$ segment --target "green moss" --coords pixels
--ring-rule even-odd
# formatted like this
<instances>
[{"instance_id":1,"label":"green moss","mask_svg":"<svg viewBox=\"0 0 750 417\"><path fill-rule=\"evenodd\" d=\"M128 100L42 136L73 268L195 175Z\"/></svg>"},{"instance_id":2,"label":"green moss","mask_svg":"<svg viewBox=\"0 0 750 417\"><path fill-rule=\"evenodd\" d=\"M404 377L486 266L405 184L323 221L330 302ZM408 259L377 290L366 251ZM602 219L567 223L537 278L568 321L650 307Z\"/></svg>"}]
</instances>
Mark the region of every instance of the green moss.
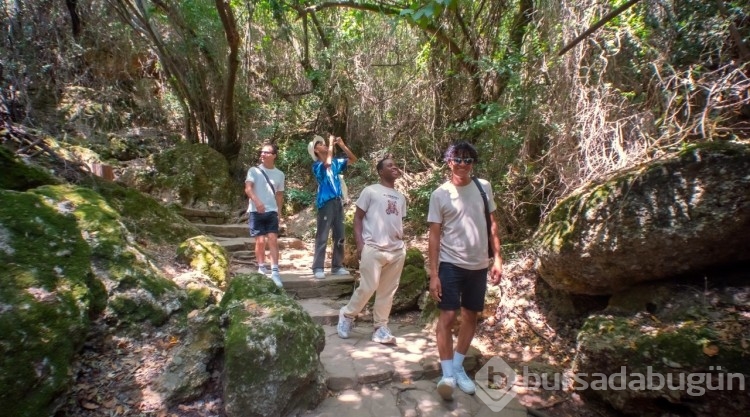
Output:
<instances>
[{"instance_id":1,"label":"green moss","mask_svg":"<svg viewBox=\"0 0 750 417\"><path fill-rule=\"evenodd\" d=\"M252 387L262 386L271 373L276 378L289 378L294 375L307 375L317 366L319 351L323 348L324 336L322 328L314 323L309 315L293 300L260 274L239 275L233 278L222 300L221 308L230 318L225 340L225 370L229 374L225 380L230 381L239 386Z\"/></svg>"},{"instance_id":2,"label":"green moss","mask_svg":"<svg viewBox=\"0 0 750 417\"><path fill-rule=\"evenodd\" d=\"M155 156L154 160L157 173L154 184L158 188L174 190L179 197L182 205L191 205L197 202L201 202L209 204L231 204L234 200L235 192L238 187L234 186L229 175L229 169L226 159L218 152L204 144L182 144Z\"/></svg>"},{"instance_id":3,"label":"green moss","mask_svg":"<svg viewBox=\"0 0 750 417\"><path fill-rule=\"evenodd\" d=\"M70 382L70 365L75 354L82 344L88 329L90 314L100 307L98 299L92 304L92 279L89 261L90 249L82 237L75 218L63 207L53 204L38 195L11 191L0 191L0 264L4 265L4 274L0 282L0 394L0 407L6 415L23 416L51 415L53 400L66 390ZM94 286L93 292L97 292L99 287Z\"/></svg>"},{"instance_id":4,"label":"green moss","mask_svg":"<svg viewBox=\"0 0 750 417\"><path fill-rule=\"evenodd\" d=\"M212 297L211 293L209 289L205 287L197 287L193 288L189 287L187 289L187 300L185 304L186 310L189 311L198 309L202 309L206 307L210 304Z\"/></svg>"},{"instance_id":5,"label":"green moss","mask_svg":"<svg viewBox=\"0 0 750 417\"><path fill-rule=\"evenodd\" d=\"M180 244L177 250L178 257L189 264L192 268L205 274L215 283L219 286L223 286L228 276L229 259L225 249L214 240L207 236L203 235L191 238Z\"/></svg>"},{"instance_id":6,"label":"green moss","mask_svg":"<svg viewBox=\"0 0 750 417\"><path fill-rule=\"evenodd\" d=\"M721 324L704 321L678 321L670 323L653 321L646 316L620 317L596 315L588 318L582 327L578 337L579 345L584 346L587 351L603 352L608 351L612 352L608 356L624 361L635 370L640 371L651 365L656 369L665 369L672 363L678 363L685 369L704 369L712 365L719 365L730 372L746 372L750 370L744 359L744 353L738 340L730 342L722 340L721 333L714 325ZM715 356L707 356L702 348L710 343L719 347L719 354Z\"/></svg>"},{"instance_id":7,"label":"green moss","mask_svg":"<svg viewBox=\"0 0 750 417\"><path fill-rule=\"evenodd\" d=\"M121 214L121 220L128 230L135 235L138 240L152 242L159 244L169 244L176 245L188 238L202 234L199 230L174 211L167 208L151 197L136 190L123 187L116 183L106 181L93 177L84 181L83 185L92 189L98 193L107 201L108 205Z\"/></svg>"},{"instance_id":8,"label":"green moss","mask_svg":"<svg viewBox=\"0 0 750 417\"><path fill-rule=\"evenodd\" d=\"M123 295L116 295L109 300L109 306L116 314L123 324L132 324L144 321L148 321L156 326L164 325L169 317L165 310L159 307L155 301Z\"/></svg>"},{"instance_id":9,"label":"green moss","mask_svg":"<svg viewBox=\"0 0 750 417\"><path fill-rule=\"evenodd\" d=\"M60 183L54 177L42 169L32 165L25 164L3 146L0 146L0 172L3 172L0 176L0 189L23 191L43 185L54 184Z\"/></svg>"}]
</instances>

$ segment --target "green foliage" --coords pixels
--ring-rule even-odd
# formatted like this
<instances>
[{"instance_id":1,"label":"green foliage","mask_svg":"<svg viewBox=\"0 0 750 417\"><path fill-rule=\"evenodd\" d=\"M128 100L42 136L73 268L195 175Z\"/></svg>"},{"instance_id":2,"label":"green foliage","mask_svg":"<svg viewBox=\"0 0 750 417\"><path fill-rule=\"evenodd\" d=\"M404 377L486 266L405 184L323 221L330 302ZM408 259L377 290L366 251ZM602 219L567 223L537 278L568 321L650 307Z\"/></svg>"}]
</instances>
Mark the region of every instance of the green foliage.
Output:
<instances>
[{"instance_id":1,"label":"green foliage","mask_svg":"<svg viewBox=\"0 0 750 417\"><path fill-rule=\"evenodd\" d=\"M407 215L405 221L405 228L415 235L423 233L427 228L427 224L426 220L429 207L429 202L432 192L446 180L441 170L431 172L429 179L423 184L408 191L409 204L407 210Z\"/></svg>"},{"instance_id":2,"label":"green foliage","mask_svg":"<svg viewBox=\"0 0 750 417\"><path fill-rule=\"evenodd\" d=\"M422 4L417 4L412 8L403 9L400 13L400 16L421 27L434 26L437 20L446 9L456 6L456 0L432 0Z\"/></svg>"},{"instance_id":3,"label":"green foliage","mask_svg":"<svg viewBox=\"0 0 750 417\"><path fill-rule=\"evenodd\" d=\"M284 192L285 211L288 213L296 213L315 204L316 192L305 189L293 188L289 187Z\"/></svg>"}]
</instances>

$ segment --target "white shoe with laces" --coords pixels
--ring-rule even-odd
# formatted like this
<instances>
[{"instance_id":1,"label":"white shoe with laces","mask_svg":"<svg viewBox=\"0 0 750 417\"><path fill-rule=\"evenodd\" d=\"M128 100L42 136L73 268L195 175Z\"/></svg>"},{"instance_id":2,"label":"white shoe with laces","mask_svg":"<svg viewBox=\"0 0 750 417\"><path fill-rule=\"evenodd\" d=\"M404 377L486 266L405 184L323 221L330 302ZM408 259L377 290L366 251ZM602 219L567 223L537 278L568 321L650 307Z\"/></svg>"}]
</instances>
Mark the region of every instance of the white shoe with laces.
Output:
<instances>
[{"instance_id":1,"label":"white shoe with laces","mask_svg":"<svg viewBox=\"0 0 750 417\"><path fill-rule=\"evenodd\" d=\"M353 319L345 316L343 312L343 307L339 313L339 320L337 326L337 332L340 338L345 339L349 338L349 335L353 325Z\"/></svg>"},{"instance_id":2,"label":"white shoe with laces","mask_svg":"<svg viewBox=\"0 0 750 417\"><path fill-rule=\"evenodd\" d=\"M476 392L476 388L474 383L466 373L464 368L462 366L459 370L454 368L454 374L456 382L458 386L461 390L467 394L472 395Z\"/></svg>"},{"instance_id":3,"label":"white shoe with laces","mask_svg":"<svg viewBox=\"0 0 750 417\"><path fill-rule=\"evenodd\" d=\"M372 336L372 341L377 343L386 344L396 344L396 337L392 335L392 334L388 327L382 326L377 328L374 332Z\"/></svg>"}]
</instances>

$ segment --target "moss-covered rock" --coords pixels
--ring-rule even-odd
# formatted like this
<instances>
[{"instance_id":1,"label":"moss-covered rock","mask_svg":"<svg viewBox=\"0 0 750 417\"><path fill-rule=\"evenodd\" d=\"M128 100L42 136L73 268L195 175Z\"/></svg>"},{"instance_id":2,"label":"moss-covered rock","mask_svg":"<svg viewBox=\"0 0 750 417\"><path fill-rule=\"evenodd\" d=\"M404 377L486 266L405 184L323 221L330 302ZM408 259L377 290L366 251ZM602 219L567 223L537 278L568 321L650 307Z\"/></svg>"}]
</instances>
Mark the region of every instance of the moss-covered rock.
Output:
<instances>
[{"instance_id":1,"label":"moss-covered rock","mask_svg":"<svg viewBox=\"0 0 750 417\"><path fill-rule=\"evenodd\" d=\"M219 353L223 346L223 332L220 325L220 309L216 306L212 306L204 310L196 311L189 316L184 339L173 353L172 358L164 373L157 380L155 390L163 394L166 403L173 405L190 401L197 398L201 395L210 379Z\"/></svg>"},{"instance_id":2,"label":"moss-covered rock","mask_svg":"<svg viewBox=\"0 0 750 417\"><path fill-rule=\"evenodd\" d=\"M47 204L65 209L76 218L81 233L91 250L90 262L95 276L105 286L109 299L105 313L107 320L126 324L147 320L157 325L164 323L170 314L180 308L182 294L171 280L167 279L142 250L124 225L120 216L101 195L88 188L71 186L43 186L30 191L46 198Z\"/></svg>"},{"instance_id":3,"label":"moss-covered rock","mask_svg":"<svg viewBox=\"0 0 750 417\"><path fill-rule=\"evenodd\" d=\"M58 204L40 195L10 191L0 191L0 263L3 267L3 276L0 280L0 389L0 409L3 415L25 417L47 416L54 413L58 396L66 391L71 381L71 366L75 354L84 341L89 325L89 317L100 311L104 303L103 292L99 284L93 280L89 259L91 250L82 237L77 221L67 204Z\"/></svg>"},{"instance_id":4,"label":"moss-covered rock","mask_svg":"<svg viewBox=\"0 0 750 417\"><path fill-rule=\"evenodd\" d=\"M130 233L134 235L137 241L160 244L177 245L188 238L202 234L199 230L187 221L175 211L165 207L152 197L134 189L124 187L119 184L94 177L85 180L82 184L100 194L106 201L108 205L120 214L120 219Z\"/></svg>"},{"instance_id":5,"label":"moss-covered rock","mask_svg":"<svg viewBox=\"0 0 750 417\"><path fill-rule=\"evenodd\" d=\"M23 191L43 185L57 184L60 182L47 172L41 168L25 163L19 159L3 146L0 146L0 172L3 172L0 176L0 189Z\"/></svg>"},{"instance_id":6,"label":"moss-covered rock","mask_svg":"<svg viewBox=\"0 0 750 417\"><path fill-rule=\"evenodd\" d=\"M177 202L183 206L205 208L225 208L231 206L241 194L242 186L232 181L226 159L218 152L205 144L181 144L153 157L152 169L146 171L126 170L120 178L128 185L155 196L161 200L168 203Z\"/></svg>"},{"instance_id":7,"label":"moss-covered rock","mask_svg":"<svg viewBox=\"0 0 750 417\"><path fill-rule=\"evenodd\" d=\"M580 329L574 370L587 387L586 394L600 398L628 416L661 416L669 411L667 404L678 404L695 416L739 415L750 407L750 394L737 383L750 378L750 362L746 359L750 351L742 337L750 330L750 321L737 312L747 304L736 294L748 294L747 288L728 288L703 292L698 289L675 285L671 290L659 291L661 302L653 308L654 314L643 311L622 316L598 314L589 317ZM648 378L644 387L639 375L659 375ZM736 382L730 390L727 384L730 373ZM619 376L625 366L625 383ZM716 389L722 383L722 389Z\"/></svg>"},{"instance_id":8,"label":"moss-covered rock","mask_svg":"<svg viewBox=\"0 0 750 417\"><path fill-rule=\"evenodd\" d=\"M235 276L232 280L221 304L228 323L225 340L225 359L223 384L225 408L228 416L271 416L284 415L300 407L314 406L321 400L325 392L325 386L322 382L319 355L325 343L323 331L300 306L264 276L257 274Z\"/></svg>"},{"instance_id":9,"label":"moss-covered rock","mask_svg":"<svg viewBox=\"0 0 750 417\"><path fill-rule=\"evenodd\" d=\"M728 264L750 261L750 252L746 248L750 225L750 175L750 146L742 143L717 143L693 146L679 154L622 172L602 183L586 185L562 201L550 212L535 235L535 247L539 260L539 273L553 288L577 294L609 295L640 282L661 280Z\"/></svg>"},{"instance_id":10,"label":"moss-covered rock","mask_svg":"<svg viewBox=\"0 0 750 417\"><path fill-rule=\"evenodd\" d=\"M179 245L177 249L177 253L178 259L189 265L194 269L210 277L217 286L222 287L225 283L228 276L229 259L225 249L213 239L209 236L201 235L189 239Z\"/></svg>"},{"instance_id":11,"label":"moss-covered rock","mask_svg":"<svg viewBox=\"0 0 750 417\"><path fill-rule=\"evenodd\" d=\"M419 298L427 289L429 279L427 270L425 268L425 260L423 254L416 248L411 248L406 251L406 258L403 270L400 278L398 290L396 291L392 308L392 312L407 311L417 308Z\"/></svg>"}]
</instances>

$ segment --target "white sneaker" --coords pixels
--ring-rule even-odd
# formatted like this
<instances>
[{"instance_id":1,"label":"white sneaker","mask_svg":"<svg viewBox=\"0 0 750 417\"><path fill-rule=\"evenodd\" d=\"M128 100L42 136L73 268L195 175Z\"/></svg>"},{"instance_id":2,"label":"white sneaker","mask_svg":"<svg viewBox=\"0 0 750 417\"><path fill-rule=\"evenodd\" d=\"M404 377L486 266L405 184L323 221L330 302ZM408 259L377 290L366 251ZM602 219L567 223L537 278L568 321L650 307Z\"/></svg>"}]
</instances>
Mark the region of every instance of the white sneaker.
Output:
<instances>
[{"instance_id":1,"label":"white sneaker","mask_svg":"<svg viewBox=\"0 0 750 417\"><path fill-rule=\"evenodd\" d=\"M283 284L280 278L280 275L278 271L272 271L271 274L271 280L275 283L277 287L282 288L283 286Z\"/></svg>"},{"instance_id":2,"label":"white sneaker","mask_svg":"<svg viewBox=\"0 0 750 417\"><path fill-rule=\"evenodd\" d=\"M271 274L271 270L265 267L265 265L260 265L258 268L258 273L262 274L267 275Z\"/></svg>"},{"instance_id":3,"label":"white sneaker","mask_svg":"<svg viewBox=\"0 0 750 417\"><path fill-rule=\"evenodd\" d=\"M323 279L325 278L325 274L323 270L318 270L314 271L314 277L317 279Z\"/></svg>"},{"instance_id":4,"label":"white sneaker","mask_svg":"<svg viewBox=\"0 0 750 417\"><path fill-rule=\"evenodd\" d=\"M454 368L454 373L456 382L458 386L461 390L467 394L472 395L476 392L476 388L474 383L466 373L464 368L462 366L459 370Z\"/></svg>"},{"instance_id":5,"label":"white sneaker","mask_svg":"<svg viewBox=\"0 0 750 417\"><path fill-rule=\"evenodd\" d=\"M337 326L337 332L340 338L346 339L349 338L349 334L352 328L353 324L353 319L345 316L343 312L343 307L339 313L339 320Z\"/></svg>"},{"instance_id":6,"label":"white sneaker","mask_svg":"<svg viewBox=\"0 0 750 417\"><path fill-rule=\"evenodd\" d=\"M453 393L456 383L454 378L450 377L442 377L440 381L438 382L437 387L437 391L439 395L443 398L443 400L449 401L453 399Z\"/></svg>"},{"instance_id":7,"label":"white sneaker","mask_svg":"<svg viewBox=\"0 0 750 417\"><path fill-rule=\"evenodd\" d=\"M392 334L388 327L382 326L375 330L372 336L372 341L377 343L386 344L396 344L396 337L392 335Z\"/></svg>"},{"instance_id":8,"label":"white sneaker","mask_svg":"<svg viewBox=\"0 0 750 417\"><path fill-rule=\"evenodd\" d=\"M340 275L338 276L350 275L350 272L344 267L339 267L331 270L331 275Z\"/></svg>"}]
</instances>

